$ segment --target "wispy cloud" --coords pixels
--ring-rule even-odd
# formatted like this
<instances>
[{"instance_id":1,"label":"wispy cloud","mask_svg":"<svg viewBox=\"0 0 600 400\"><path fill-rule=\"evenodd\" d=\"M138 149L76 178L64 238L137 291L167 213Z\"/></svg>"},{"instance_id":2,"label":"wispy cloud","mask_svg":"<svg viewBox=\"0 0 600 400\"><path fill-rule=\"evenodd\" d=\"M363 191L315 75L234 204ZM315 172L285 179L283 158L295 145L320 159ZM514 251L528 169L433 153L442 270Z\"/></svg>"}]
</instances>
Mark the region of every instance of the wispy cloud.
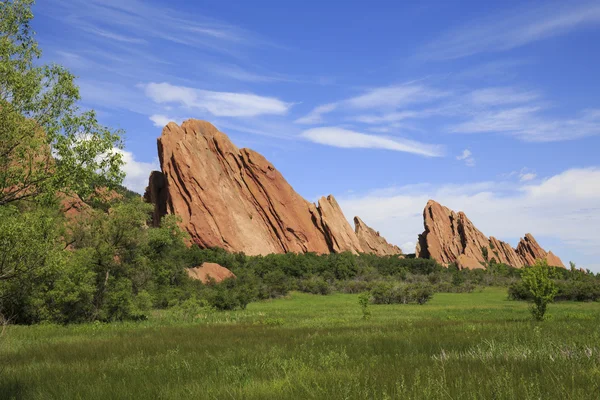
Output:
<instances>
[{"instance_id":1,"label":"wispy cloud","mask_svg":"<svg viewBox=\"0 0 600 400\"><path fill-rule=\"evenodd\" d=\"M155 102L161 104L175 104L190 109L201 109L207 111L214 116L231 117L251 117L261 115L282 115L287 113L292 104L284 102L274 97L267 97L249 93L218 92L173 85L166 83L151 83L143 85L146 95Z\"/></svg>"},{"instance_id":2,"label":"wispy cloud","mask_svg":"<svg viewBox=\"0 0 600 400\"><path fill-rule=\"evenodd\" d=\"M502 174L498 176L503 179L509 179L515 177L517 177L520 182L528 182L533 180L537 177L537 173L531 169L526 167L524 167L519 170L515 170L509 173Z\"/></svg>"},{"instance_id":3,"label":"wispy cloud","mask_svg":"<svg viewBox=\"0 0 600 400\"><path fill-rule=\"evenodd\" d=\"M160 114L154 114L149 117L149 118L153 123L155 127L162 128L166 126L169 122L174 122L178 124L180 124L186 119L184 118L175 118Z\"/></svg>"},{"instance_id":4,"label":"wispy cloud","mask_svg":"<svg viewBox=\"0 0 600 400\"><path fill-rule=\"evenodd\" d=\"M88 32L111 40L115 40L121 42L137 44L147 44L147 41L143 39L124 35L113 32L106 31L102 29L96 28L92 26L86 25L82 25L82 29Z\"/></svg>"},{"instance_id":5,"label":"wispy cloud","mask_svg":"<svg viewBox=\"0 0 600 400\"><path fill-rule=\"evenodd\" d=\"M456 159L460 161L464 161L466 166L470 167L474 167L476 164L475 158L473 156L471 151L467 149L465 149L461 154L456 157Z\"/></svg>"},{"instance_id":6,"label":"wispy cloud","mask_svg":"<svg viewBox=\"0 0 600 400\"><path fill-rule=\"evenodd\" d=\"M345 100L344 104L350 107L359 109L390 108L395 108L411 104L428 102L432 100L447 96L447 92L421 85L411 84L374 88L361 95Z\"/></svg>"},{"instance_id":7,"label":"wispy cloud","mask_svg":"<svg viewBox=\"0 0 600 400\"><path fill-rule=\"evenodd\" d=\"M490 106L521 103L527 103L539 99L540 95L536 92L532 91L524 91L511 87L493 87L491 88L486 88L474 90L469 94L471 102L476 105Z\"/></svg>"},{"instance_id":8,"label":"wispy cloud","mask_svg":"<svg viewBox=\"0 0 600 400\"><path fill-rule=\"evenodd\" d=\"M581 112L578 118L571 118L561 119L549 117L542 113L543 107L530 105L528 106L518 107L495 110L489 110L476 113L470 120L453 126L449 131L457 133L503 133L513 135L524 141L535 142L545 142L571 140L600 134L600 110L588 110Z\"/></svg>"},{"instance_id":9,"label":"wispy cloud","mask_svg":"<svg viewBox=\"0 0 600 400\"><path fill-rule=\"evenodd\" d=\"M500 15L480 20L470 25L448 32L438 39L426 46L420 54L420 58L434 60L445 60L459 58L485 52L498 52L508 50L551 37L567 33L579 27L600 23L600 3L594 1L548 2L533 7L529 6L514 10L509 14Z\"/></svg>"},{"instance_id":10,"label":"wispy cloud","mask_svg":"<svg viewBox=\"0 0 600 400\"><path fill-rule=\"evenodd\" d=\"M45 9L57 18L88 33L107 39L135 43L151 39L160 40L183 45L200 48L208 48L214 51L231 53L235 45L254 45L268 44L265 40L253 33L232 25L196 14L192 16L168 7L161 6L144 1L136 0L123 1L117 0L72 0L68 2L62 2L51 0L51 8Z\"/></svg>"},{"instance_id":11,"label":"wispy cloud","mask_svg":"<svg viewBox=\"0 0 600 400\"><path fill-rule=\"evenodd\" d=\"M330 104L325 104L317 107L313 109L310 113L302 117L295 120L294 122L298 124L318 124L323 122L323 115L332 112L339 106L335 103L328 103Z\"/></svg>"},{"instance_id":12,"label":"wispy cloud","mask_svg":"<svg viewBox=\"0 0 600 400\"><path fill-rule=\"evenodd\" d=\"M423 156L432 157L439 157L443 155L443 148L438 145L432 145L406 139L396 138L366 134L336 127L324 127L320 128L315 128L304 131L301 136L315 143L342 148L354 148L383 149L411 153Z\"/></svg>"},{"instance_id":13,"label":"wispy cloud","mask_svg":"<svg viewBox=\"0 0 600 400\"><path fill-rule=\"evenodd\" d=\"M529 173L521 173L519 177L519 180L522 182L527 182L533 180L537 177L537 174L532 172L527 172Z\"/></svg>"}]
</instances>

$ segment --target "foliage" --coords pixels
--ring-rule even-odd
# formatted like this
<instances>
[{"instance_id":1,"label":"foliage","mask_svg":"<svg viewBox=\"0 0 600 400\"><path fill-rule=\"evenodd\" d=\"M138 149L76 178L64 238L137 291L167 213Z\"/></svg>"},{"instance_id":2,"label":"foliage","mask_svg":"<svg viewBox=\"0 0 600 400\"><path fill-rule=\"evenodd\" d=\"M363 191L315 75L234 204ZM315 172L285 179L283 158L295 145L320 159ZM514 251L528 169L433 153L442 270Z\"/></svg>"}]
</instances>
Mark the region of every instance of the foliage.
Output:
<instances>
[{"instance_id":1,"label":"foliage","mask_svg":"<svg viewBox=\"0 0 600 400\"><path fill-rule=\"evenodd\" d=\"M577 270L569 272L569 276L564 275L564 269L560 268L555 270L553 274L557 291L554 297L553 301L600 301L600 279L592 274L588 274ZM519 281L512 284L509 288L508 294L510 299L515 300L520 300L533 301L533 296L525 286L524 281Z\"/></svg>"},{"instance_id":2,"label":"foliage","mask_svg":"<svg viewBox=\"0 0 600 400\"><path fill-rule=\"evenodd\" d=\"M57 228L57 214L42 208L21 212L14 206L0 206L0 255L0 282L18 278L32 270L56 263L62 249L58 247L57 242L60 232Z\"/></svg>"},{"instance_id":3,"label":"foliage","mask_svg":"<svg viewBox=\"0 0 600 400\"><path fill-rule=\"evenodd\" d=\"M362 316L362 318L366 320L370 318L371 316L371 312L369 308L370 296L371 295L367 292L363 293L361 293L358 298L358 302L361 308Z\"/></svg>"},{"instance_id":4,"label":"foliage","mask_svg":"<svg viewBox=\"0 0 600 400\"><path fill-rule=\"evenodd\" d=\"M127 200L113 206L109 212L89 209L75 220L68 222L69 229L63 229L64 218L38 206L35 211L19 212L11 206L0 206L0 245L7 255L2 266L3 276L8 277L0 282L0 311L10 316L18 323L31 323L46 321L62 323L98 320L107 321L139 318L154 305L154 299L164 299L163 294L172 299L182 294L172 290L179 288L184 290L189 281L185 273L185 236L172 218L165 218L162 227L150 229L146 226L151 206L141 202L139 198L135 200ZM65 251L65 239L69 245L69 250Z\"/></svg>"},{"instance_id":5,"label":"foliage","mask_svg":"<svg viewBox=\"0 0 600 400\"><path fill-rule=\"evenodd\" d=\"M113 131L99 124L93 111L82 112L77 104L80 98L74 75L59 65L42 65L38 63L41 53L30 25L33 15L31 11L33 0L0 1L0 206L26 199L53 197L57 191L74 192L86 198L97 185L110 185L120 182L123 176L120 168L122 164L120 131Z\"/></svg>"},{"instance_id":6,"label":"foliage","mask_svg":"<svg viewBox=\"0 0 600 400\"><path fill-rule=\"evenodd\" d=\"M434 293L432 285L423 283L411 284L398 284L382 282L374 287L371 291L371 301L375 304L406 304L411 303L424 304L432 298Z\"/></svg>"},{"instance_id":7,"label":"foliage","mask_svg":"<svg viewBox=\"0 0 600 400\"><path fill-rule=\"evenodd\" d=\"M538 260L535 265L524 269L522 273L522 280L524 288L530 293L533 304L531 310L533 318L537 320L543 320L547 309L547 305L554 300L554 296L558 293L556 286L552 279L552 271L545 260L542 261Z\"/></svg>"},{"instance_id":8,"label":"foliage","mask_svg":"<svg viewBox=\"0 0 600 400\"><path fill-rule=\"evenodd\" d=\"M323 277L317 276L313 276L309 278L298 282L298 290L303 292L315 294L326 295L332 293L333 289L332 285L327 282Z\"/></svg>"}]
</instances>

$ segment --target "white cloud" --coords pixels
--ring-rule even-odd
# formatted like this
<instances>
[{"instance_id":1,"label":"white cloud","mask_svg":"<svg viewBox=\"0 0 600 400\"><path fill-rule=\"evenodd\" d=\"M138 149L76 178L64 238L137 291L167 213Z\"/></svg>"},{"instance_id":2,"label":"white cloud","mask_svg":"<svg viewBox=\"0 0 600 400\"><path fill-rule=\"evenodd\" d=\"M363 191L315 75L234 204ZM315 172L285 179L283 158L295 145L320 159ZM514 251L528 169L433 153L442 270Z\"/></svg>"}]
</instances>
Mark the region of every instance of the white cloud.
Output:
<instances>
[{"instance_id":1,"label":"white cloud","mask_svg":"<svg viewBox=\"0 0 600 400\"><path fill-rule=\"evenodd\" d=\"M420 111L416 111L408 110L406 111L402 111L396 112L386 113L382 115L361 115L351 118L356 121L368 124L375 124L396 122L408 119L428 116L430 113L426 110Z\"/></svg>"},{"instance_id":2,"label":"white cloud","mask_svg":"<svg viewBox=\"0 0 600 400\"><path fill-rule=\"evenodd\" d=\"M472 154L470 150L466 149L460 154L460 155L455 158L460 161L464 161L466 165L470 167L474 167L476 163L474 157L472 157Z\"/></svg>"},{"instance_id":3,"label":"white cloud","mask_svg":"<svg viewBox=\"0 0 600 400\"><path fill-rule=\"evenodd\" d=\"M486 88L474 90L470 94L470 101L476 105L485 105L489 106L509 104L520 103L527 103L538 99L540 95L533 91L522 91L518 89L510 87L495 87L493 88Z\"/></svg>"},{"instance_id":4,"label":"white cloud","mask_svg":"<svg viewBox=\"0 0 600 400\"><path fill-rule=\"evenodd\" d=\"M363 94L346 100L344 104L352 108L363 109L396 108L404 105L427 102L447 96L447 92L442 91L422 85L408 84L384 87L381 87L370 90Z\"/></svg>"},{"instance_id":5,"label":"white cloud","mask_svg":"<svg viewBox=\"0 0 600 400\"><path fill-rule=\"evenodd\" d=\"M405 139L371 135L335 127L323 127L306 130L300 135L313 142L334 147L347 148L360 148L383 149L411 153L429 157L437 157L442 156L443 150L441 146L428 144Z\"/></svg>"},{"instance_id":6,"label":"white cloud","mask_svg":"<svg viewBox=\"0 0 600 400\"><path fill-rule=\"evenodd\" d=\"M361 196L339 197L338 201L346 215L359 215L392 243L414 242L423 229L422 211L428 199L433 199L457 211L462 210L484 234L508 241L514 246L520 237L529 232L533 234L544 248L552 250L566 262L572 260L582 267L593 266L600 257L600 238L597 234L597 227L600 223L600 167L579 169L571 169L535 184L513 184L498 182L482 182L474 184L450 185L434 185L424 184L374 191Z\"/></svg>"},{"instance_id":7,"label":"white cloud","mask_svg":"<svg viewBox=\"0 0 600 400\"><path fill-rule=\"evenodd\" d=\"M215 116L232 117L250 117L269 114L274 115L285 115L292 104L284 102L274 97L266 97L248 93L219 92L203 90L180 86L172 85L168 83L150 83L142 86L147 96L155 102L161 104L175 104L190 109L196 108L204 110Z\"/></svg>"},{"instance_id":8,"label":"white cloud","mask_svg":"<svg viewBox=\"0 0 600 400\"><path fill-rule=\"evenodd\" d=\"M106 31L102 29L96 28L89 26L85 26L81 28L93 34L101 36L111 40L114 40L127 43L136 44L146 44L147 42L146 40L119 34L112 32Z\"/></svg>"},{"instance_id":9,"label":"white cloud","mask_svg":"<svg viewBox=\"0 0 600 400\"><path fill-rule=\"evenodd\" d=\"M131 44L140 43L155 39L197 48L207 48L211 50L231 54L236 45L262 45L267 43L257 35L234 25L210 19L198 14L183 13L173 8L159 6L146 1L136 0L71 0L67 2L52 1L50 6L45 11L58 18L65 23L90 33L112 45L114 41L123 42Z\"/></svg>"},{"instance_id":10,"label":"white cloud","mask_svg":"<svg viewBox=\"0 0 600 400\"><path fill-rule=\"evenodd\" d=\"M595 0L585 2L542 2L540 6L526 8L514 9L510 15L502 15L491 18L478 20L477 22L450 32L426 46L420 54L421 58L440 60L454 59L484 52L496 52L505 51L537 41L569 32L580 27L600 23L600 4Z\"/></svg>"},{"instance_id":11,"label":"white cloud","mask_svg":"<svg viewBox=\"0 0 600 400\"><path fill-rule=\"evenodd\" d=\"M175 122L179 124L184 120L182 119L177 118L173 118L160 114L154 114L149 117L149 119L153 122L155 127L161 128L165 127L169 122Z\"/></svg>"},{"instance_id":12,"label":"white cloud","mask_svg":"<svg viewBox=\"0 0 600 400\"><path fill-rule=\"evenodd\" d=\"M406 242L399 246L402 250L404 254L408 254L415 253L416 247L416 243L411 241L407 242Z\"/></svg>"},{"instance_id":13,"label":"white cloud","mask_svg":"<svg viewBox=\"0 0 600 400\"><path fill-rule=\"evenodd\" d=\"M408 84L376 88L358 96L317 107L312 112L295 121L299 123L314 124L323 122L322 114L337 110L344 120L369 125L363 129L373 132L390 132L401 129L420 130L419 122L426 123L443 117L447 122L443 129L452 133L498 133L511 135L523 141L534 142L545 142L571 140L600 134L600 109L590 109L584 110L574 117L558 117L551 115L548 104L539 92L510 86L474 88L448 91L421 84L407 83ZM370 113L359 114L356 110L370 110ZM468 160L469 165L474 165L474 160ZM425 131L430 131L430 126Z\"/></svg>"},{"instance_id":14,"label":"white cloud","mask_svg":"<svg viewBox=\"0 0 600 400\"><path fill-rule=\"evenodd\" d=\"M317 124L323 122L323 114L329 113L335 110L339 106L335 103L328 103L330 104L325 104L317 107L313 109L310 113L303 117L296 119L294 122L298 124Z\"/></svg>"},{"instance_id":15,"label":"white cloud","mask_svg":"<svg viewBox=\"0 0 600 400\"><path fill-rule=\"evenodd\" d=\"M521 182L525 182L533 180L537 177L537 173L533 173L529 172L531 173L522 173L519 175L519 179Z\"/></svg>"},{"instance_id":16,"label":"white cloud","mask_svg":"<svg viewBox=\"0 0 600 400\"><path fill-rule=\"evenodd\" d=\"M124 162L123 170L126 175L122 184L129 189L138 193L143 194L146 186L147 186L150 173L155 170L161 170L157 160L150 162L144 162L136 160L134 154L128 151L119 149L114 149L114 151L120 153Z\"/></svg>"},{"instance_id":17,"label":"white cloud","mask_svg":"<svg viewBox=\"0 0 600 400\"><path fill-rule=\"evenodd\" d=\"M600 110L587 110L581 113L579 118L557 119L541 115L542 107L535 105L523 105L525 106L496 110L487 110L473 113L473 117L467 121L450 127L450 132L461 133L504 133L513 135L525 141L536 142L543 142L571 140L600 134Z\"/></svg>"}]
</instances>

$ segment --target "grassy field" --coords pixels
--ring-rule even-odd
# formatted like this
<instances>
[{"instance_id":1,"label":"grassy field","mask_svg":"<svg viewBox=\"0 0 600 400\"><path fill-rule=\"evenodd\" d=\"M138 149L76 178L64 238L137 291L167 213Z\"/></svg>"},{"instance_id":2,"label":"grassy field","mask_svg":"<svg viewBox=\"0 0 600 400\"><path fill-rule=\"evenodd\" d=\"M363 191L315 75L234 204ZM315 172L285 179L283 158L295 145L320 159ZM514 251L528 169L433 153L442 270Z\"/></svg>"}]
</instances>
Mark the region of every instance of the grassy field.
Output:
<instances>
[{"instance_id":1,"label":"grassy field","mask_svg":"<svg viewBox=\"0 0 600 400\"><path fill-rule=\"evenodd\" d=\"M550 320L540 323L530 322L527 304L507 300L504 289L488 289L470 294L437 294L427 305L371 305L371 320L363 320L356 295L337 294L321 296L293 293L286 299L250 304L245 311L200 314L194 321L176 320L167 313L156 313L147 322L66 326L47 325L10 328L0 347L0 398L5 399L297 399L600 399L600 303L563 303L550 305Z\"/></svg>"}]
</instances>

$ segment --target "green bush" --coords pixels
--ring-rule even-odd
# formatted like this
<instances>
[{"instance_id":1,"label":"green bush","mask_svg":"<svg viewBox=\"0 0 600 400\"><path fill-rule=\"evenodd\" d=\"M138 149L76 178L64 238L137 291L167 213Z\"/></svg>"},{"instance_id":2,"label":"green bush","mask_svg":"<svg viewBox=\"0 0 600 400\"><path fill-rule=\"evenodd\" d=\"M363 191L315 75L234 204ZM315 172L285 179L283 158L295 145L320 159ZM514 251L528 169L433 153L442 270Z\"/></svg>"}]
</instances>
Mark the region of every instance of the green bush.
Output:
<instances>
[{"instance_id":1,"label":"green bush","mask_svg":"<svg viewBox=\"0 0 600 400\"><path fill-rule=\"evenodd\" d=\"M556 285L552 279L552 271L545 260L543 261L538 261L534 266L524 269L522 273L522 282L524 286L529 292L532 298L532 306L531 310L533 318L539 321L543 320L547 309L547 305L553 301L558 291Z\"/></svg>"},{"instance_id":2,"label":"green bush","mask_svg":"<svg viewBox=\"0 0 600 400\"><path fill-rule=\"evenodd\" d=\"M317 276L313 276L309 278L298 282L298 290L309 293L323 295L327 295L332 292L332 288L330 284L321 277Z\"/></svg>"},{"instance_id":3,"label":"green bush","mask_svg":"<svg viewBox=\"0 0 600 400\"><path fill-rule=\"evenodd\" d=\"M411 303L424 304L432 298L434 292L432 284L402 284L381 282L375 285L371 291L371 301L375 304L406 304Z\"/></svg>"}]
</instances>

